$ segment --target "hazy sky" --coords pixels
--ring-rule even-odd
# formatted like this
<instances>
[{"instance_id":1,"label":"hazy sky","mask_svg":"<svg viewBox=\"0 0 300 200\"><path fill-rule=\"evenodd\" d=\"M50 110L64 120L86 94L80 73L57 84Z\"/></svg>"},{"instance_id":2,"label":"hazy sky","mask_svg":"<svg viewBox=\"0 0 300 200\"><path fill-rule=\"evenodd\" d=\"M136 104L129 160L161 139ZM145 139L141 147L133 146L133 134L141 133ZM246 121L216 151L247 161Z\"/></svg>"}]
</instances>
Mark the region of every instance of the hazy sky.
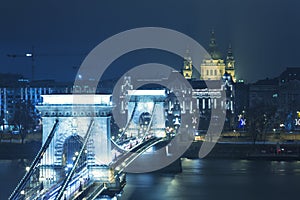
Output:
<instances>
[{"instance_id":1,"label":"hazy sky","mask_svg":"<svg viewBox=\"0 0 300 200\"><path fill-rule=\"evenodd\" d=\"M7 54L23 54L30 51L34 44L36 56L35 62L37 79L72 80L86 54L102 41L109 37L122 31L134 28L152 26L170 28L184 33L193 38L205 47L209 45L210 29L214 28L220 51L225 55L228 44L231 43L236 60L238 77L245 79L249 82L268 77L274 77L280 74L288 66L299 67L300 49L300 1L296 0L185 0L178 1L174 0L153 0L149 1L137 0L133 1L99 0L42 0L29 0L25 1L15 0L8 0L0 2L0 72L20 73L30 78L31 59L24 57L9 58ZM181 59L160 51L145 52L141 51L124 56L112 64L108 76L117 76L116 72L123 73L131 67L144 63L153 62L168 64L178 68L181 64Z\"/></svg>"}]
</instances>

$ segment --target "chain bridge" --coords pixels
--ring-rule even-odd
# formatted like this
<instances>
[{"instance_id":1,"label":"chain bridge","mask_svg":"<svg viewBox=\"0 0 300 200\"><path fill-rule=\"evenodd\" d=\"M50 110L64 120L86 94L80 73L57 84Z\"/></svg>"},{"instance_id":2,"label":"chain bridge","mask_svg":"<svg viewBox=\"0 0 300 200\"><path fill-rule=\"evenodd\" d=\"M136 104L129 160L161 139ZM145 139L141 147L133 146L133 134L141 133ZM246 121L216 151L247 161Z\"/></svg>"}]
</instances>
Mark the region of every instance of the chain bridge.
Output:
<instances>
[{"instance_id":1,"label":"chain bridge","mask_svg":"<svg viewBox=\"0 0 300 200\"><path fill-rule=\"evenodd\" d=\"M119 137L113 140L111 136L111 120L113 105L111 95L89 95L77 94L43 95L43 102L37 107L42 117L43 129L42 142L42 146L25 175L12 193L9 199L54 199L58 200L65 199L95 199L102 195L106 195L113 196L121 192L126 183L125 169L136 159L152 147L160 143L166 142L164 101L165 97L165 90L158 90L151 94L147 91L131 91L129 95L127 123Z\"/></svg>"}]
</instances>

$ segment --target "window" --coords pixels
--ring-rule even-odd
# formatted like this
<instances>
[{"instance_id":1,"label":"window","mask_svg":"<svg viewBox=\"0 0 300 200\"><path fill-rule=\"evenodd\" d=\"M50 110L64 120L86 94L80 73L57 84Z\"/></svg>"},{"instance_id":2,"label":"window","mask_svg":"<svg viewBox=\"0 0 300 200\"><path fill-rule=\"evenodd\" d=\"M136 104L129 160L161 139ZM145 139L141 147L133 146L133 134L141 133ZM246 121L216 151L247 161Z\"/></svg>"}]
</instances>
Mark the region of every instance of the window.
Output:
<instances>
[{"instance_id":1,"label":"window","mask_svg":"<svg viewBox=\"0 0 300 200\"><path fill-rule=\"evenodd\" d=\"M214 75L217 76L217 70L214 70Z\"/></svg>"}]
</instances>

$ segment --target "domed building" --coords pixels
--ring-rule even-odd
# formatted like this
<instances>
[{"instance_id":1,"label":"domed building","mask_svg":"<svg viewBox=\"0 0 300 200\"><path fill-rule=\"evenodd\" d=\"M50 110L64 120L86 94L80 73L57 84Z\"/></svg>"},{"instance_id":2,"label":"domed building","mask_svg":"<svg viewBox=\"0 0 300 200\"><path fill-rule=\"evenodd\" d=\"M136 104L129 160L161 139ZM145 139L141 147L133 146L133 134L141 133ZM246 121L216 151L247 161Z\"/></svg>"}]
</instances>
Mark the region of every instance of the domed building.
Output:
<instances>
[{"instance_id":1,"label":"domed building","mask_svg":"<svg viewBox=\"0 0 300 200\"><path fill-rule=\"evenodd\" d=\"M198 71L194 70L192 63L192 58L189 56L184 57L182 72L183 76L188 80L191 85L193 89L192 94L192 98L196 100L196 105L192 105L196 107L200 113L199 120L204 127L199 127L199 129L208 129L209 119L207 122L207 126L205 126L205 119L208 119L212 112L212 110L220 109L226 111L225 130L231 130L234 128L235 98L234 99L235 93L234 86L236 81L235 72L235 61L232 50L231 45L229 46L227 54L226 59L222 59L222 54L219 52L216 40L214 31L212 31L208 50L208 56L204 58L200 66L200 74L197 74ZM189 105L185 105L184 109L192 110Z\"/></svg>"},{"instance_id":2,"label":"domed building","mask_svg":"<svg viewBox=\"0 0 300 200\"><path fill-rule=\"evenodd\" d=\"M212 31L209 46L208 52L210 56L210 57L204 59L201 64L200 68L201 72L200 76L200 80L220 80L226 72L232 76L232 80L235 82L236 81L235 72L235 60L232 51L231 45L229 45L226 60L222 59L222 55L219 51L217 45L214 31ZM185 64L184 66L183 72L187 72L182 74L188 79L191 79L192 75L192 67L188 65ZM186 63L192 64L191 58L185 61L190 61Z\"/></svg>"}]
</instances>

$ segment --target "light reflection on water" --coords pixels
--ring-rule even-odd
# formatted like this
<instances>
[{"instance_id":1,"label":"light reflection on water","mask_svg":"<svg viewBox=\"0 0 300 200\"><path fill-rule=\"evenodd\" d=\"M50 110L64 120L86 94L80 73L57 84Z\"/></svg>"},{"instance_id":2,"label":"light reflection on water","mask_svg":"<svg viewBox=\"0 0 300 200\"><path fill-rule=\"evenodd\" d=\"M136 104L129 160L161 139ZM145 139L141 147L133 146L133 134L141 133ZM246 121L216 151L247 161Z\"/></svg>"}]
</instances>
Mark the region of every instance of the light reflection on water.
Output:
<instances>
[{"instance_id":1,"label":"light reflection on water","mask_svg":"<svg viewBox=\"0 0 300 200\"><path fill-rule=\"evenodd\" d=\"M158 199L205 199L203 200L220 199L270 199L274 200L279 199L298 199L298 192L300 184L300 162L253 161L239 160L193 160L183 159L183 172L175 175L163 174L131 174L127 176L128 181L121 199L143 199L147 200ZM149 177L154 178L155 181L148 181Z\"/></svg>"},{"instance_id":2,"label":"light reflection on water","mask_svg":"<svg viewBox=\"0 0 300 200\"><path fill-rule=\"evenodd\" d=\"M127 184L121 197L116 198L122 200L133 199L131 200L140 199L146 200L175 199L181 200L188 199L202 199L206 200L223 199L265 199L270 199L274 200L281 199L298 199L298 191L300 187L300 162L255 161L237 160L194 160L182 159L183 172L176 174L165 174L167 173L157 174L152 173L144 174L127 174ZM2 161L0 163L0 186L1 190L0 195L0 199L7 199L11 192L25 172L24 167L17 161Z\"/></svg>"}]
</instances>

